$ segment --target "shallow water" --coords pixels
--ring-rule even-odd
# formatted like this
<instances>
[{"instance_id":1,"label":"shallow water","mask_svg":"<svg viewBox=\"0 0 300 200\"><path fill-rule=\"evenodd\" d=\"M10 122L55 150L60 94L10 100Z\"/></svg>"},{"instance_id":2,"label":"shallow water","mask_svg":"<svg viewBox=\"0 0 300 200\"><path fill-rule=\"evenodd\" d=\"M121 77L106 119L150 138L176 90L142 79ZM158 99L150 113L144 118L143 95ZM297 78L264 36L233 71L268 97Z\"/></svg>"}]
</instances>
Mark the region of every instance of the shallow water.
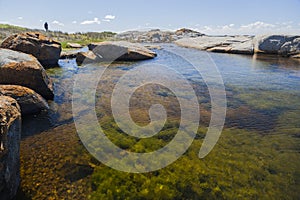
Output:
<instances>
[{"instance_id":1,"label":"shallow water","mask_svg":"<svg viewBox=\"0 0 300 200\"><path fill-rule=\"evenodd\" d=\"M248 179L247 185L243 186L244 182L239 184L234 179L230 180L239 186L224 187L223 197L229 197L225 190L239 191L240 198L255 198L262 197L254 192L244 193L241 188L252 190L256 187L264 187L270 189L266 185L273 181L271 188L275 186L274 195L271 191L268 197L272 197L278 193L290 193L290 199L297 197L297 189L299 189L300 171L300 161L299 157L300 149L300 61L272 56L250 56L210 53L178 47L173 45L163 45L163 50L155 50L158 55L156 59L132 63L117 62L109 66L99 84L96 96L96 110L100 123L106 127L110 139L124 148L137 151L137 146L144 140L144 146L152 141L147 139L139 141L129 138L128 142L135 147L131 148L118 140L124 141L126 139L117 135L111 127L115 127L115 121L111 121L112 115L110 105L111 94L114 87L123 74L142 65L165 65L181 74L189 81L197 96L200 107L200 127L207 127L210 119L211 106L209 93L203 79L191 64L184 59L170 52L181 52L182 57L196 58L192 63L202 67L203 71L210 70L212 64L203 62L203 60L212 59L219 71L225 84L227 100L227 113L224 132L216 148L221 151L226 161L221 162L229 171L233 170L232 166L241 171L242 162L249 162L249 173L258 174L257 183L250 184ZM32 198L37 198L39 193L48 187L55 188L47 192L51 196L55 190L57 197L79 198L78 193L74 192L74 187L89 187L85 192L82 188L78 192L85 195L90 194L92 190L98 190L87 185L93 172L90 168L91 159L88 154L73 135L77 135L74 129L71 103L74 79L74 75L83 75L96 73L97 69L104 68L106 64L82 66L77 66L75 60L60 60L58 68L48 69L47 72L55 82L55 99L50 103L51 111L38 115L25 118L23 122L23 138L21 147L23 152L23 168L46 168L38 158L29 160L30 155L27 151L38 152L50 159L48 164L68 161L66 165L62 164L51 172L58 182L42 179L36 180L38 175L28 173L28 169L23 169L23 191ZM173 124L178 124L180 113L177 100L172 92L166 88L154 84L150 84L138 89L131 99L130 109L133 120L139 124L145 125L149 122L148 109L152 104L159 103L164 105ZM222 156L216 154L214 150L206 160L212 167L209 173L214 174L218 169L213 163L220 160ZM259 179L259 170L251 166L256 166L258 157L270 166L263 169L264 179L268 180L264 186L265 182ZM72 175L67 173L69 168L74 168L75 164L82 173ZM81 155L73 155L68 147L68 143L73 144ZM145 151L152 151L162 147L163 143L154 142L158 145L147 147ZM33 178L38 184L46 184L41 189L35 188L31 183ZM172 83L183 91L187 88L180 86L175 77ZM287 184L291 184L290 188L276 188L276 184ZM68 185L66 190L58 189L53 184ZM266 174L280 173L282 174L269 179ZM86 115L87 108L83 106L81 111L82 115ZM290 163L284 166L280 163L292 159ZM45 149L42 141L49 140ZM62 144L67 141L63 148L54 146ZM157 138L164 138L167 136L163 133ZM171 128L178 128L177 125L167 125ZM36 170L40 173L50 173L42 170ZM92 161L95 165L99 167L99 162ZM54 151L55 155L50 155L49 151ZM240 174L240 182L245 177ZM92 97L87 97L87 104ZM230 159L235 163L230 166ZM276 153L282 153L279 158ZM97 191L93 197L97 198ZM60 137L60 132L65 135ZM61 159L56 159L56 154ZM86 80L87 83L94 80ZM136 84L131 82L129 86ZM65 149L65 153L59 153ZM164 140L169 141L172 137ZM203 198L212 197L208 195ZM42 152L38 150L44 148Z\"/></svg>"}]
</instances>

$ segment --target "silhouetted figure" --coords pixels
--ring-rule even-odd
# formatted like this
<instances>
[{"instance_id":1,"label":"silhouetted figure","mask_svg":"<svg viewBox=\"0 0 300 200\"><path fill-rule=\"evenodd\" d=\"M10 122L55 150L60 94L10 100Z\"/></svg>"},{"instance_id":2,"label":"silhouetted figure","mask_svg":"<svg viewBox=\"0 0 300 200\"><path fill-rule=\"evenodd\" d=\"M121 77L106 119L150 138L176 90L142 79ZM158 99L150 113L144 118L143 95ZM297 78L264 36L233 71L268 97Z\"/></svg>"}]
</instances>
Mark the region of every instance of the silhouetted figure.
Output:
<instances>
[{"instance_id":1,"label":"silhouetted figure","mask_svg":"<svg viewBox=\"0 0 300 200\"><path fill-rule=\"evenodd\" d=\"M46 22L44 23L44 27L47 33L48 30L48 23Z\"/></svg>"}]
</instances>

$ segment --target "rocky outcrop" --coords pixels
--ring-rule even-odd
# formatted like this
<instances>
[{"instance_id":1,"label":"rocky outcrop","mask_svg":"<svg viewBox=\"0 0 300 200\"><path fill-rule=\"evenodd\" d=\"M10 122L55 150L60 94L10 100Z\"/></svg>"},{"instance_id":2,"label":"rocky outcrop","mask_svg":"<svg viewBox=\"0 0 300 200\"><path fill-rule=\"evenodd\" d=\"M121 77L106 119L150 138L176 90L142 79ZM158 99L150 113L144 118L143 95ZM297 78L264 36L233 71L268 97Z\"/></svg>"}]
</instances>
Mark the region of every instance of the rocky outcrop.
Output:
<instances>
[{"instance_id":1,"label":"rocky outcrop","mask_svg":"<svg viewBox=\"0 0 300 200\"><path fill-rule=\"evenodd\" d=\"M184 38L176 41L175 43L180 46L187 47L189 47L213 52L228 53L250 54L253 54L254 50L252 41L253 37L249 36L200 36L202 37L190 38Z\"/></svg>"},{"instance_id":2,"label":"rocky outcrop","mask_svg":"<svg viewBox=\"0 0 300 200\"><path fill-rule=\"evenodd\" d=\"M184 28L176 31L175 32L171 31L163 31L159 29L154 29L147 31L129 31L122 33L116 35L115 38L118 40L123 40L131 42L148 43L169 43L182 38L198 37L204 35L204 34L188 29Z\"/></svg>"},{"instance_id":3,"label":"rocky outcrop","mask_svg":"<svg viewBox=\"0 0 300 200\"><path fill-rule=\"evenodd\" d=\"M20 182L20 148L21 126L21 118L20 109L16 101L10 97L0 96L0 140L1 144L0 153L0 200L8 200L14 198L17 192Z\"/></svg>"},{"instance_id":4,"label":"rocky outcrop","mask_svg":"<svg viewBox=\"0 0 300 200\"><path fill-rule=\"evenodd\" d=\"M112 61L116 60L125 61L132 61L150 59L156 57L156 53L150 50L139 44L122 41L115 41L111 42L107 42L93 43L88 45L89 50L93 51L94 54L102 59L102 60L107 61Z\"/></svg>"},{"instance_id":5,"label":"rocky outcrop","mask_svg":"<svg viewBox=\"0 0 300 200\"><path fill-rule=\"evenodd\" d=\"M23 115L34 114L40 112L41 110L45 110L49 109L48 103L45 101L43 97L32 90L28 88L20 86L14 85L0 85L0 95L4 96L8 96L14 98L18 103L21 109L22 116Z\"/></svg>"},{"instance_id":6,"label":"rocky outcrop","mask_svg":"<svg viewBox=\"0 0 300 200\"><path fill-rule=\"evenodd\" d=\"M53 91L53 86L52 82L41 65L36 58L32 56L27 54L6 49L0 49L0 84L4 84L19 85L27 87L33 90L44 97L46 99L53 99L54 96Z\"/></svg>"},{"instance_id":7,"label":"rocky outcrop","mask_svg":"<svg viewBox=\"0 0 300 200\"><path fill-rule=\"evenodd\" d=\"M84 63L85 64L97 62L101 62L102 61L102 57L100 57L96 55L91 51L87 51L89 52L78 52L76 55L76 62L79 66L80 65Z\"/></svg>"},{"instance_id":8,"label":"rocky outcrop","mask_svg":"<svg viewBox=\"0 0 300 200\"><path fill-rule=\"evenodd\" d=\"M257 53L272 54L276 54L286 56L295 55L300 53L300 36L277 35L276 35L262 35L264 36L259 36L255 37L254 42L255 40L255 52Z\"/></svg>"},{"instance_id":9,"label":"rocky outcrop","mask_svg":"<svg viewBox=\"0 0 300 200\"><path fill-rule=\"evenodd\" d=\"M36 32L27 32L25 33L15 34L10 36L4 40L0 46L0 47L23 52L29 54L31 54L37 58L41 64L45 67L53 66L57 65L57 63L59 59L61 51L61 44L48 38L40 33Z\"/></svg>"}]
</instances>

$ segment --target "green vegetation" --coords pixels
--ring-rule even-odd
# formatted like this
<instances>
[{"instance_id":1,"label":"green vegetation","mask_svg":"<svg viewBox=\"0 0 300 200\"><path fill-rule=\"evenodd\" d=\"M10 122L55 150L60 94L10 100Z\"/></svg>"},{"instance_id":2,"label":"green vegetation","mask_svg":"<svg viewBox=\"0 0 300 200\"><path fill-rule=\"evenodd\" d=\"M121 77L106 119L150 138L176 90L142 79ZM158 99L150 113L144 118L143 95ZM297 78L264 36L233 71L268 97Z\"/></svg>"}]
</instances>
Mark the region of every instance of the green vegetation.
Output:
<instances>
[{"instance_id":1,"label":"green vegetation","mask_svg":"<svg viewBox=\"0 0 300 200\"><path fill-rule=\"evenodd\" d=\"M210 154L202 160L197 157L205 132L205 128L200 128L198 132L198 136L188 151L178 160L169 166L163 169L154 172L141 174L132 174L117 171L102 165L96 167L92 177L92 183L97 188L90 197L92 199L202 199L296 199L298 196L298 190L300 186L300 172L298 167L300 159L298 155L300 139L288 135L286 131L277 132L267 136L239 129L228 129L224 130L218 143ZM126 149L128 148L135 151L138 143L140 151L146 151L151 145L147 142L140 141L133 146L134 141L129 142L123 139L115 139L114 143ZM151 144L157 144L151 147L156 149L158 144L165 145L166 142L157 137L153 137ZM113 128L114 124L111 122L112 127L105 126L107 132L111 133L119 131ZM171 128L164 131L172 135L177 133Z\"/></svg>"}]
</instances>

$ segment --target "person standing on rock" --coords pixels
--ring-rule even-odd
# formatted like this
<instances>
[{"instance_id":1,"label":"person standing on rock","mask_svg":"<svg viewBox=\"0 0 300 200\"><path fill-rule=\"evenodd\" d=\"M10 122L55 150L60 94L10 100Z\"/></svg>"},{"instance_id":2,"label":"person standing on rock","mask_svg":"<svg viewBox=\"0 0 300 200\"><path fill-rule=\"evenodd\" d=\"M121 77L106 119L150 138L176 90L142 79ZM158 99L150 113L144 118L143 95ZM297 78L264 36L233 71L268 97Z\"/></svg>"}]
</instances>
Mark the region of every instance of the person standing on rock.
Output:
<instances>
[{"instance_id":1,"label":"person standing on rock","mask_svg":"<svg viewBox=\"0 0 300 200\"><path fill-rule=\"evenodd\" d=\"M46 22L44 23L44 27L47 33L48 30L48 23Z\"/></svg>"}]
</instances>

